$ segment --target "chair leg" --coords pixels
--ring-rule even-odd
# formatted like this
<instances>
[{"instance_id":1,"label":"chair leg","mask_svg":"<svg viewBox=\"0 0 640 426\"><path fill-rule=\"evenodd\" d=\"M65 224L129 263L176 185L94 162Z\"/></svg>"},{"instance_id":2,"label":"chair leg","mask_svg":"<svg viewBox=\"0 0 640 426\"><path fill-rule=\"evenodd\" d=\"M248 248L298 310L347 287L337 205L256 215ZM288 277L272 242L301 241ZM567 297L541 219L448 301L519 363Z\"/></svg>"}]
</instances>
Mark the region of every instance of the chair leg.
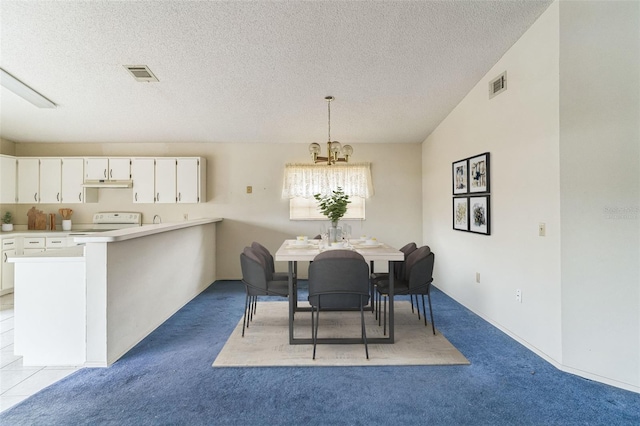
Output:
<instances>
[{"instance_id":1,"label":"chair leg","mask_svg":"<svg viewBox=\"0 0 640 426\"><path fill-rule=\"evenodd\" d=\"M425 326L427 326L426 311L424 299L424 295L420 295L422 296L422 303L423 307L424 319Z\"/></svg>"},{"instance_id":2,"label":"chair leg","mask_svg":"<svg viewBox=\"0 0 640 426\"><path fill-rule=\"evenodd\" d=\"M416 308L418 316L418 320L422 319L421 318L419 302L416 293ZM423 307L423 312L424 310L424 305ZM426 317L425 320L426 322Z\"/></svg>"},{"instance_id":3,"label":"chair leg","mask_svg":"<svg viewBox=\"0 0 640 426\"><path fill-rule=\"evenodd\" d=\"M430 308L430 314L432 326L432 330L434 335L436 334L435 330L435 326L434 321L432 307L430 296L430 288L428 288L427 292L429 308Z\"/></svg>"},{"instance_id":4,"label":"chair leg","mask_svg":"<svg viewBox=\"0 0 640 426\"><path fill-rule=\"evenodd\" d=\"M414 308L414 303L413 294L410 294L411 305L412 313L415 313Z\"/></svg>"},{"instance_id":5,"label":"chair leg","mask_svg":"<svg viewBox=\"0 0 640 426\"><path fill-rule=\"evenodd\" d=\"M245 306L243 318L243 322L242 337L244 337L245 332L245 328L248 326L247 321L249 305L249 297L248 291L245 298Z\"/></svg>"},{"instance_id":6,"label":"chair leg","mask_svg":"<svg viewBox=\"0 0 640 426\"><path fill-rule=\"evenodd\" d=\"M313 354L312 359L315 360L316 354L317 338L319 319L319 307L320 306L316 307L316 311L315 328L313 332ZM314 308L312 305L312 327L314 322L313 317L313 312Z\"/></svg>"},{"instance_id":7,"label":"chair leg","mask_svg":"<svg viewBox=\"0 0 640 426\"><path fill-rule=\"evenodd\" d=\"M366 329L364 317L364 312L363 303L361 299L361 317L362 337L364 342L365 348L366 358L368 361L369 357L368 348L366 333Z\"/></svg>"}]
</instances>

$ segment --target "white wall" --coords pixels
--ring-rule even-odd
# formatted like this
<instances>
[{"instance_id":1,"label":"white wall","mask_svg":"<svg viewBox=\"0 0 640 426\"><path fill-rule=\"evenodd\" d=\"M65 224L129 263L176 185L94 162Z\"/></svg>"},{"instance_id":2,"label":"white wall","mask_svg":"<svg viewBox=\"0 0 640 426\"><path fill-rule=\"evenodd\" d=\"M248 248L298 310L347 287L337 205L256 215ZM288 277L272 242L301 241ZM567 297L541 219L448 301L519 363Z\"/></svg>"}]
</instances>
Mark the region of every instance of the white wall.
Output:
<instances>
[{"instance_id":1,"label":"white wall","mask_svg":"<svg viewBox=\"0 0 640 426\"><path fill-rule=\"evenodd\" d=\"M309 162L307 144L236 144L192 143L161 144L149 143L112 144L38 143L16 143L16 156L204 156L207 160L207 202L203 204L179 205L133 204L132 189L100 189L98 204L72 204L74 223L90 223L94 212L109 210L142 211L144 223L151 223L155 214L161 215L163 222L181 221L185 212L191 217L221 217L225 220L217 225L217 279L237 279L241 277L238 254L255 239L275 252L284 239L301 234L316 235L320 228L320 221L289 221L288 201L281 198L284 165L289 162ZM410 241L420 244L422 235L421 212L421 144L382 145L378 144L359 144L354 147L354 161L372 163L372 176L376 194L367 201L367 220L352 222L354 231L370 234L399 247ZM15 205L16 224L27 224L26 211L33 205ZM60 205L42 204L37 207L46 213L57 212ZM253 185L253 194L247 194L245 188ZM286 264L275 265L280 270L286 270ZM306 268L301 268L301 276L306 276Z\"/></svg>"},{"instance_id":2,"label":"white wall","mask_svg":"<svg viewBox=\"0 0 640 426\"><path fill-rule=\"evenodd\" d=\"M607 378L640 388L640 133L640 2L560 2L560 158L562 253L562 312L563 364L570 370L596 379Z\"/></svg>"},{"instance_id":3,"label":"white wall","mask_svg":"<svg viewBox=\"0 0 640 426\"><path fill-rule=\"evenodd\" d=\"M423 217L424 237L438 254L435 285L563 370L639 392L640 327L638 199L639 191L639 79L638 2L555 2L489 72L423 144ZM491 152L492 236L483 236L451 230L451 162L486 151ZM487 83L506 69L508 76L508 90L489 101ZM607 218L606 208L628 207L636 213L625 220ZM539 222L546 222L546 238L536 235ZM515 288L522 289L522 304L515 301ZM475 283L475 272L481 272L481 284Z\"/></svg>"}]
</instances>

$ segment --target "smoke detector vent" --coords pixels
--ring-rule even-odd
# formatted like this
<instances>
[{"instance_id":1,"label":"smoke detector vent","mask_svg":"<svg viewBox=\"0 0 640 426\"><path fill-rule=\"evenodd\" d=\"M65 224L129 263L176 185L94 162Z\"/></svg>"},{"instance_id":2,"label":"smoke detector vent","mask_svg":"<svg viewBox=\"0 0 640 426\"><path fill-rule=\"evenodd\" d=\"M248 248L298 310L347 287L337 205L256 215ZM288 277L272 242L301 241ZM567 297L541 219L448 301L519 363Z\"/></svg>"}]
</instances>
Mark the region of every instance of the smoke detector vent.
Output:
<instances>
[{"instance_id":1,"label":"smoke detector vent","mask_svg":"<svg viewBox=\"0 0 640 426\"><path fill-rule=\"evenodd\" d=\"M136 81L141 82L160 82L147 66L143 65L125 65L125 67L129 73L133 76Z\"/></svg>"},{"instance_id":2,"label":"smoke detector vent","mask_svg":"<svg viewBox=\"0 0 640 426\"><path fill-rule=\"evenodd\" d=\"M507 90L507 72L505 71L496 78L492 80L489 84L489 99L490 99L499 94Z\"/></svg>"}]
</instances>

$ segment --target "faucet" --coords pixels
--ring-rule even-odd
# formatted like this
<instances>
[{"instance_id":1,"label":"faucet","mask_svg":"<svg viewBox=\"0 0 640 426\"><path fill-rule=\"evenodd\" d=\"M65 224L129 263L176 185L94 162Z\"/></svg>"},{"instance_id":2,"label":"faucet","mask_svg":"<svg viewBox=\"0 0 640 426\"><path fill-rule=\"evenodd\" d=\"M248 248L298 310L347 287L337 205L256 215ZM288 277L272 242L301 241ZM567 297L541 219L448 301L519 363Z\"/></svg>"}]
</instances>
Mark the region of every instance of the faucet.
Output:
<instances>
[{"instance_id":1,"label":"faucet","mask_svg":"<svg viewBox=\"0 0 640 426\"><path fill-rule=\"evenodd\" d=\"M161 217L160 216L156 214L155 216L154 214L153 220L153 224L157 224L156 223L156 219L158 219L158 222L157 223L160 224L162 223Z\"/></svg>"}]
</instances>

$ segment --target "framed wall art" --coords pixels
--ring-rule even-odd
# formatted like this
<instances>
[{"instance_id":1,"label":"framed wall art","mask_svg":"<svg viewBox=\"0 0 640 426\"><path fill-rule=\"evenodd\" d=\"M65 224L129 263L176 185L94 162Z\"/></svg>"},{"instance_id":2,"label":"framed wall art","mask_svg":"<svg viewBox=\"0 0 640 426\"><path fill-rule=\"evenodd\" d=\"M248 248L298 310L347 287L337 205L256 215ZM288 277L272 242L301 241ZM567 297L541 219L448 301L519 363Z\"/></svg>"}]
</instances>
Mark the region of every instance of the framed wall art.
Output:
<instances>
[{"instance_id":1,"label":"framed wall art","mask_svg":"<svg viewBox=\"0 0 640 426\"><path fill-rule=\"evenodd\" d=\"M469 231L469 224L468 197L453 197L453 229L464 231Z\"/></svg>"},{"instance_id":2,"label":"framed wall art","mask_svg":"<svg viewBox=\"0 0 640 426\"><path fill-rule=\"evenodd\" d=\"M489 153L487 152L468 159L469 189L469 193L486 193L490 192L489 183L490 185L490 174Z\"/></svg>"},{"instance_id":3,"label":"framed wall art","mask_svg":"<svg viewBox=\"0 0 640 426\"><path fill-rule=\"evenodd\" d=\"M469 197L468 207L469 215L469 231L472 232L486 235L490 235L490 195L482 195L480 196L473 196Z\"/></svg>"},{"instance_id":4,"label":"framed wall art","mask_svg":"<svg viewBox=\"0 0 640 426\"><path fill-rule=\"evenodd\" d=\"M467 159L452 163L453 194L455 195L468 194L468 186L469 182L468 177L468 163Z\"/></svg>"}]
</instances>

